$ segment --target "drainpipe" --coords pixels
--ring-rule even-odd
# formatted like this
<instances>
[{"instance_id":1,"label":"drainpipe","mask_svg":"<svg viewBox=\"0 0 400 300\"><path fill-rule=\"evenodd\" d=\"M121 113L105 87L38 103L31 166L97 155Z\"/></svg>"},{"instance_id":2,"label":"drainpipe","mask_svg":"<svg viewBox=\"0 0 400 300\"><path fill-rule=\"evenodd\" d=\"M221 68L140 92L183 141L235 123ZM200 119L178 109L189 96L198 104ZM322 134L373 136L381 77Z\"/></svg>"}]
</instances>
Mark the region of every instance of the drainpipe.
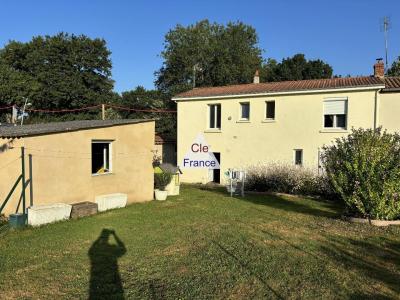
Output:
<instances>
[{"instance_id":1,"label":"drainpipe","mask_svg":"<svg viewBox=\"0 0 400 300\"><path fill-rule=\"evenodd\" d=\"M374 129L377 129L379 126L379 117L380 99L380 90L376 90L375 93L374 111Z\"/></svg>"}]
</instances>

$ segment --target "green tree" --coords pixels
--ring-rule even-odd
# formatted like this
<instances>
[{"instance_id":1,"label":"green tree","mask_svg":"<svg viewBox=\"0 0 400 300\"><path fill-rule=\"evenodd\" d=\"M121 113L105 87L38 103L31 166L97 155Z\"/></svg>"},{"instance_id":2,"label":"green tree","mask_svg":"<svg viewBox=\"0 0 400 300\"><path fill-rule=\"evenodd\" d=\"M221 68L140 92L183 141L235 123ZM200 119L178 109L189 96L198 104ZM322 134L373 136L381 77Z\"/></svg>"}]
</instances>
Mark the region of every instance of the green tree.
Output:
<instances>
[{"instance_id":1,"label":"green tree","mask_svg":"<svg viewBox=\"0 0 400 300\"><path fill-rule=\"evenodd\" d=\"M400 55L392 64L392 65L389 69L388 68L387 75L392 76L400 76Z\"/></svg>"},{"instance_id":2,"label":"green tree","mask_svg":"<svg viewBox=\"0 0 400 300\"><path fill-rule=\"evenodd\" d=\"M123 92L118 104L122 106L131 108L139 111L134 111L120 110L119 115L123 118L150 119L156 119L156 131L159 133L163 133L176 134L176 117L175 113L147 112L157 110L170 111L176 110L176 104L165 94L158 90L146 90L144 87L138 86L134 90Z\"/></svg>"},{"instance_id":3,"label":"green tree","mask_svg":"<svg viewBox=\"0 0 400 300\"><path fill-rule=\"evenodd\" d=\"M26 43L11 41L0 51L0 98L3 103L21 103L22 97L28 97L34 108L47 109L63 109L74 108L106 102L112 94L113 84L111 77L111 67L110 52L106 46L106 42L102 39L92 39L82 35L77 36L64 33L60 33L54 36L38 36Z\"/></svg>"},{"instance_id":4,"label":"green tree","mask_svg":"<svg viewBox=\"0 0 400 300\"><path fill-rule=\"evenodd\" d=\"M273 59L269 59L263 66L261 70L261 81L267 81L265 82L276 81L297 80L312 79L316 79L331 78L333 71L332 67L328 64L319 59L315 60L307 60L304 54L296 54L292 57L289 57L281 61L283 62L278 63Z\"/></svg>"},{"instance_id":5,"label":"green tree","mask_svg":"<svg viewBox=\"0 0 400 300\"><path fill-rule=\"evenodd\" d=\"M186 27L178 25L166 34L164 46L161 56L164 60L163 65L156 75L155 83L158 89L171 94L190 89L195 83L196 87L225 85L251 82L256 69L260 68L262 63L261 50L258 46L258 37L254 28L239 22L234 23L230 22L226 26L215 23L210 23L207 19Z\"/></svg>"}]
</instances>

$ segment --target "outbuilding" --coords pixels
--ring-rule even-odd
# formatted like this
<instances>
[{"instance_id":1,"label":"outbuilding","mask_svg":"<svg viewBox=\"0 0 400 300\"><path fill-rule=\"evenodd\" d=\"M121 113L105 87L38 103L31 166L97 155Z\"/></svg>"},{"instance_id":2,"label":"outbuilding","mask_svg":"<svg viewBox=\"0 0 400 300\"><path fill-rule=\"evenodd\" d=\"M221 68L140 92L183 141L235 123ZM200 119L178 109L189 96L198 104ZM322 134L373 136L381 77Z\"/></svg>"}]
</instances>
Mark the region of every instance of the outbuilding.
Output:
<instances>
[{"instance_id":1,"label":"outbuilding","mask_svg":"<svg viewBox=\"0 0 400 300\"><path fill-rule=\"evenodd\" d=\"M95 198L103 195L116 194L126 194L128 203L147 201L153 199L153 169L152 165L155 130L154 120L91 120L62 122L17 126L0 126L0 207L22 172L21 150L24 149L25 177L33 180L26 180L27 184L32 184L32 189L26 188L26 204L43 205L57 203L64 203L68 204L85 201L94 202ZM22 185L20 182L2 212L7 215L15 212L21 197ZM30 190L34 196L30 199Z\"/></svg>"}]
</instances>

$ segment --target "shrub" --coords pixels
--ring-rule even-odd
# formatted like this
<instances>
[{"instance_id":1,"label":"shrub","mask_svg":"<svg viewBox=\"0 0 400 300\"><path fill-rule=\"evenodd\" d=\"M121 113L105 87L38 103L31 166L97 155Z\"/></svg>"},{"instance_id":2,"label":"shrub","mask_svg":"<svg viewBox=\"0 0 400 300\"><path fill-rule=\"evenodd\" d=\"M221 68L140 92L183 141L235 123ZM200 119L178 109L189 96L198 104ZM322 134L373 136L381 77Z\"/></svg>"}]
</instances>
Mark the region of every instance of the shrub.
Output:
<instances>
[{"instance_id":1,"label":"shrub","mask_svg":"<svg viewBox=\"0 0 400 300\"><path fill-rule=\"evenodd\" d=\"M333 145L324 147L324 152L323 159L328 177L333 187L343 200L346 206L346 212L352 215L374 219L391 220L400 219L400 136L397 134L390 134L380 128L376 129L362 129L352 130L351 134L344 138L337 139Z\"/></svg>"},{"instance_id":2,"label":"shrub","mask_svg":"<svg viewBox=\"0 0 400 300\"><path fill-rule=\"evenodd\" d=\"M163 172L161 173L155 173L154 176L154 180L155 188L164 191L167 185L171 182L172 178L172 174L167 172Z\"/></svg>"},{"instance_id":3,"label":"shrub","mask_svg":"<svg viewBox=\"0 0 400 300\"><path fill-rule=\"evenodd\" d=\"M333 191L326 177L318 174L310 169L284 164L275 164L258 165L248 168L246 180L246 189L249 190L265 192L275 192L306 195L319 196L326 198L333 198Z\"/></svg>"}]
</instances>

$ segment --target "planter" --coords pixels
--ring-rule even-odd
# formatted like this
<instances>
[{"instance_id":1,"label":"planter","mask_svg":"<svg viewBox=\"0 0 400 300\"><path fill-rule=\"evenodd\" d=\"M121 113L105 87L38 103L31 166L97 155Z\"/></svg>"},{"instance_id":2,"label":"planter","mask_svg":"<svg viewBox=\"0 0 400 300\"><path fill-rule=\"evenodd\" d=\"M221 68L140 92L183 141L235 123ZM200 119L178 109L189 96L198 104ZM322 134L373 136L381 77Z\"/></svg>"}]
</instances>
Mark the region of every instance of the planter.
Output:
<instances>
[{"instance_id":1,"label":"planter","mask_svg":"<svg viewBox=\"0 0 400 300\"><path fill-rule=\"evenodd\" d=\"M17 213L13 214L10 214L9 217L9 224L11 228L13 228L17 229L22 228L26 226L26 215L25 215L21 213Z\"/></svg>"},{"instance_id":2,"label":"planter","mask_svg":"<svg viewBox=\"0 0 400 300\"><path fill-rule=\"evenodd\" d=\"M162 201L166 200L168 195L168 191L164 191L156 189L155 192L155 199L161 201Z\"/></svg>"},{"instance_id":3,"label":"planter","mask_svg":"<svg viewBox=\"0 0 400 300\"><path fill-rule=\"evenodd\" d=\"M87 216L93 215L97 213L98 211L98 204L96 203L85 201L87 202L81 202L72 204L71 217L72 218L74 219Z\"/></svg>"},{"instance_id":4,"label":"planter","mask_svg":"<svg viewBox=\"0 0 400 300\"><path fill-rule=\"evenodd\" d=\"M400 220L386 221L388 220L375 220L360 218L351 217L343 216L343 219L349 222L354 223L361 223L368 224L376 226L383 227L391 225L400 225Z\"/></svg>"},{"instance_id":5,"label":"planter","mask_svg":"<svg viewBox=\"0 0 400 300\"><path fill-rule=\"evenodd\" d=\"M127 194L119 193L114 193L116 194L111 194L96 196L95 199L95 203L97 203L98 207L98 211L100 212L112 209L121 208L125 207L127 203Z\"/></svg>"},{"instance_id":6,"label":"planter","mask_svg":"<svg viewBox=\"0 0 400 300\"><path fill-rule=\"evenodd\" d=\"M39 226L41 225L59 221L69 219L72 207L72 206L67 204L61 203L54 203L56 204L44 205L35 205L28 208L28 224L34 226Z\"/></svg>"}]
</instances>

